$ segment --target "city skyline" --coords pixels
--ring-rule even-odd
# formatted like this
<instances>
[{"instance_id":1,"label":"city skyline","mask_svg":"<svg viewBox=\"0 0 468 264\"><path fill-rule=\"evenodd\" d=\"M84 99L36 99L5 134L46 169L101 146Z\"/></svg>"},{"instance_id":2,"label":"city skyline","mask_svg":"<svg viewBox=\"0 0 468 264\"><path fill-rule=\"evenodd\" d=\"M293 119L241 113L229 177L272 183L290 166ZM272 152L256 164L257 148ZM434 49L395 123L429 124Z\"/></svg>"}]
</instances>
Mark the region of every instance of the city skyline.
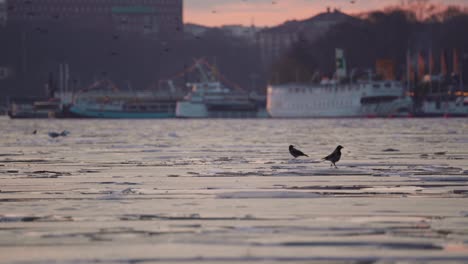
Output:
<instances>
[{"instance_id":1,"label":"city skyline","mask_svg":"<svg viewBox=\"0 0 468 264\"><path fill-rule=\"evenodd\" d=\"M248 25L254 24L258 26L274 26L290 20L295 20L306 19L324 11L329 7L339 9L345 13L352 14L381 9L390 6L394 6L401 5L402 2L409 2L410 0L328 0L321 1L315 0L214 0L184 0L184 22L210 26L233 25L233 24ZM464 0L432 0L430 3L441 5L458 5L468 7L468 1Z\"/></svg>"}]
</instances>

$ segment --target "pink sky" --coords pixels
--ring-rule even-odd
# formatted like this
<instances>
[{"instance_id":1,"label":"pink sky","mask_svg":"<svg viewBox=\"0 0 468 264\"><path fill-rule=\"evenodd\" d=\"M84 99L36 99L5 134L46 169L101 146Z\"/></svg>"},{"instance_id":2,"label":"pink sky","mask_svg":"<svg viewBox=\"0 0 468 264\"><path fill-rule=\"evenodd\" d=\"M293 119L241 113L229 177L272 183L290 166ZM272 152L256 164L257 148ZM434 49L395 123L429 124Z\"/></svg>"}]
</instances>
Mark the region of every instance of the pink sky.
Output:
<instances>
[{"instance_id":1,"label":"pink sky","mask_svg":"<svg viewBox=\"0 0 468 264\"><path fill-rule=\"evenodd\" d=\"M228 24L237 24L250 25L253 20L257 26L270 26L280 24L288 20L308 18L318 13L325 11L327 7L338 8L344 12L349 14L358 13L363 11L374 10L393 5L394 6L410 0L184 0L184 19L186 23L193 23L211 26L216 26ZM459 5L468 6L468 0L432 0L431 3L435 3L449 5Z\"/></svg>"}]
</instances>

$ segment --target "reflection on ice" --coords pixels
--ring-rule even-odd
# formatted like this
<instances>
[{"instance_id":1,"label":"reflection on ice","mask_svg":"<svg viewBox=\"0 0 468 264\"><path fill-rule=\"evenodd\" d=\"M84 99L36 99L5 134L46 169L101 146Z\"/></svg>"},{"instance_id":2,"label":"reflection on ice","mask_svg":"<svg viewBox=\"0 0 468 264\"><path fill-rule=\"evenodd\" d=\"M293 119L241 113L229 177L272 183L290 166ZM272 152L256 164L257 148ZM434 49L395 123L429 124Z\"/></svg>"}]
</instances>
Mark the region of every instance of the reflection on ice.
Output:
<instances>
[{"instance_id":1,"label":"reflection on ice","mask_svg":"<svg viewBox=\"0 0 468 264\"><path fill-rule=\"evenodd\" d=\"M284 191L283 192L279 191L270 192L266 191L260 191L258 192L239 192L223 193L218 195L217 197L223 199L265 199L272 198L270 199L281 198L316 198L321 196L315 193Z\"/></svg>"}]
</instances>

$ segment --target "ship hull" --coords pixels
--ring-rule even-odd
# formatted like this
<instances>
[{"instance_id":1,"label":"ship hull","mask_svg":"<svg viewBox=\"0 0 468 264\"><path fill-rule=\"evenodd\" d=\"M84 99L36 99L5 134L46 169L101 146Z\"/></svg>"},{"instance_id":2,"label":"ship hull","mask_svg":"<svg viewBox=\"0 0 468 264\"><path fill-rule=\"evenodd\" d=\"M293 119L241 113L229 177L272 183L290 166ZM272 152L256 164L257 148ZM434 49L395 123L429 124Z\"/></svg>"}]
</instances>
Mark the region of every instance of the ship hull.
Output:
<instances>
[{"instance_id":1,"label":"ship hull","mask_svg":"<svg viewBox=\"0 0 468 264\"><path fill-rule=\"evenodd\" d=\"M434 100L428 101L424 101L420 110L415 116L422 117L468 117L468 102L465 102L461 96L458 100L446 101L440 101Z\"/></svg>"},{"instance_id":2,"label":"ship hull","mask_svg":"<svg viewBox=\"0 0 468 264\"><path fill-rule=\"evenodd\" d=\"M187 101L178 101L176 105L176 117L183 118L203 118L208 117L208 112L205 104L199 103L198 104Z\"/></svg>"},{"instance_id":3,"label":"ship hull","mask_svg":"<svg viewBox=\"0 0 468 264\"><path fill-rule=\"evenodd\" d=\"M89 109L84 109L76 106L72 106L69 110L70 115L74 117L81 118L94 118L117 119L144 119L165 118L169 118L176 117L174 113L147 112L136 112L114 111L97 110Z\"/></svg>"},{"instance_id":4,"label":"ship hull","mask_svg":"<svg viewBox=\"0 0 468 264\"><path fill-rule=\"evenodd\" d=\"M278 118L346 118L369 117L409 117L412 103L410 99L400 97L403 92L401 87L398 88L392 84L388 87L381 87L375 88L371 85L356 85L330 86L326 87L320 86L313 86L297 84L288 84L290 85L269 86L267 96L267 110L271 117Z\"/></svg>"},{"instance_id":5,"label":"ship hull","mask_svg":"<svg viewBox=\"0 0 468 264\"><path fill-rule=\"evenodd\" d=\"M60 102L46 99L40 100L36 100L28 98L18 98L10 104L7 114L12 119L29 119L40 118L38 119L47 118L53 118L62 116L62 110Z\"/></svg>"},{"instance_id":6,"label":"ship hull","mask_svg":"<svg viewBox=\"0 0 468 264\"><path fill-rule=\"evenodd\" d=\"M12 119L40 119L57 117L58 116L56 113L50 112L27 112L13 113L10 111L7 112L8 116Z\"/></svg>"},{"instance_id":7,"label":"ship hull","mask_svg":"<svg viewBox=\"0 0 468 264\"><path fill-rule=\"evenodd\" d=\"M163 96L150 93L144 94L130 94L123 92L118 93L89 93L77 98L73 103L65 108L66 117L83 118L125 119L147 119L170 118L175 117L175 106L176 100L165 98L159 98Z\"/></svg>"},{"instance_id":8,"label":"ship hull","mask_svg":"<svg viewBox=\"0 0 468 264\"><path fill-rule=\"evenodd\" d=\"M265 117L264 113L258 110L254 104L240 104L218 103L208 103L185 101L178 101L176 108L176 117L181 118L252 118Z\"/></svg>"}]
</instances>

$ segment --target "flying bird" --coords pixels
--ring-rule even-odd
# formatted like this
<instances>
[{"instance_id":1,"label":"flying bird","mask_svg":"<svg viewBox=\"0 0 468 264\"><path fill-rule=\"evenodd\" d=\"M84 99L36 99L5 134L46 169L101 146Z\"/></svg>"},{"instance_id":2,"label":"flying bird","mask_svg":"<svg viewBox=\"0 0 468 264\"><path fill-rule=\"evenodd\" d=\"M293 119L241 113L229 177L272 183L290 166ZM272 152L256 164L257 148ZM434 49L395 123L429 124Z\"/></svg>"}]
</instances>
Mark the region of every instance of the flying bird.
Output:
<instances>
[{"instance_id":1,"label":"flying bird","mask_svg":"<svg viewBox=\"0 0 468 264\"><path fill-rule=\"evenodd\" d=\"M333 165L336 169L337 167L335 163L339 161L341 157L341 149L344 148L340 145L338 145L334 151L329 155L324 158L323 159L323 160L327 160L331 162L330 167Z\"/></svg>"},{"instance_id":2,"label":"flying bird","mask_svg":"<svg viewBox=\"0 0 468 264\"><path fill-rule=\"evenodd\" d=\"M291 155L295 158L296 158L300 156L304 156L308 157L309 156L305 154L301 151L293 147L295 146L291 145L289 147L289 151Z\"/></svg>"}]
</instances>

